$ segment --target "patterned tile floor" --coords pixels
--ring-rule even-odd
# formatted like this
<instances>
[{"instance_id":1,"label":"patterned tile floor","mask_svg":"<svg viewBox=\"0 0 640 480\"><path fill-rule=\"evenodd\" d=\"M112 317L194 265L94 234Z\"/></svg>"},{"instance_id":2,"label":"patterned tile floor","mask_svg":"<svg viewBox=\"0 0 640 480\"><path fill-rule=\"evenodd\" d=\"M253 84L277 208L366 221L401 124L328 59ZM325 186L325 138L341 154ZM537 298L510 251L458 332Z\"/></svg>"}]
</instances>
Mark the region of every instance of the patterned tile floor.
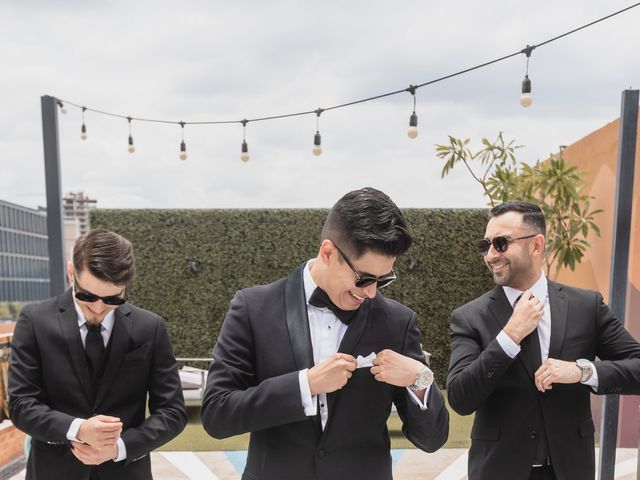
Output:
<instances>
[{"instance_id":1,"label":"patterned tile floor","mask_svg":"<svg viewBox=\"0 0 640 480\"><path fill-rule=\"evenodd\" d=\"M246 451L229 451L225 452L152 452L152 467L155 480L240 480L246 457ZM467 449L442 449L432 454L428 454L418 450L392 450L394 480L413 480L417 478L424 480L466 480ZM617 449L615 480L636 480L637 456L637 449ZM10 480L25 480L24 470L10 478Z\"/></svg>"}]
</instances>

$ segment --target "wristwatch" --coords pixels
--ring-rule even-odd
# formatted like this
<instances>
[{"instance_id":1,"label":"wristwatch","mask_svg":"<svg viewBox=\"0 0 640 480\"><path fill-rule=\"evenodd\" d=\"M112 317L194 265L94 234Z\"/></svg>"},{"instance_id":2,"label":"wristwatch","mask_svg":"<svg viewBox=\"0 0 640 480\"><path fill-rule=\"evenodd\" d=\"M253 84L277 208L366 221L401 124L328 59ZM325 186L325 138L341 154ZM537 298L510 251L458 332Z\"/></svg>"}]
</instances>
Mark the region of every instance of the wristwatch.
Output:
<instances>
[{"instance_id":1,"label":"wristwatch","mask_svg":"<svg viewBox=\"0 0 640 480\"><path fill-rule=\"evenodd\" d=\"M409 389L413 391L418 391L423 390L430 386L433 382L434 378L433 373L428 366L424 366L424 368L419 372L417 374L413 384L408 386Z\"/></svg>"},{"instance_id":2,"label":"wristwatch","mask_svg":"<svg viewBox=\"0 0 640 480\"><path fill-rule=\"evenodd\" d=\"M588 360L584 359L576 359L576 364L580 369L582 373L582 377L581 378L580 383L583 383L587 381L591 378L593 374L592 365Z\"/></svg>"}]
</instances>

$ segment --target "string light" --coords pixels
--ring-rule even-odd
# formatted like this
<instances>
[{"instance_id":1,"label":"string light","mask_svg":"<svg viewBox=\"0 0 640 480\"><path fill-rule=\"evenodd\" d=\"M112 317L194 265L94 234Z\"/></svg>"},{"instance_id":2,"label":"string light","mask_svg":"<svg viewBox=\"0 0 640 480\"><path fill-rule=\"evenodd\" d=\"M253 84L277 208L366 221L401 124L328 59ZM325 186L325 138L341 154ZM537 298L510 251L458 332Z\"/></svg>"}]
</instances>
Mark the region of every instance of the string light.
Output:
<instances>
[{"instance_id":1,"label":"string light","mask_svg":"<svg viewBox=\"0 0 640 480\"><path fill-rule=\"evenodd\" d=\"M240 158L243 162L247 162L250 160L250 156L248 150L248 145L246 141L246 125L249 121L247 119L243 119L241 122L243 126L243 141L241 147L241 154Z\"/></svg>"},{"instance_id":2,"label":"string light","mask_svg":"<svg viewBox=\"0 0 640 480\"><path fill-rule=\"evenodd\" d=\"M321 155L322 151L321 142L321 135L319 131L319 122L320 116L324 110L319 107L315 112L317 117L316 122L317 130L314 136L314 145L312 151L313 155L317 156Z\"/></svg>"},{"instance_id":3,"label":"string light","mask_svg":"<svg viewBox=\"0 0 640 480\"><path fill-rule=\"evenodd\" d=\"M85 112L87 109L84 105L82 108L82 120L81 133L80 137L83 141L87 139L87 131L85 123Z\"/></svg>"},{"instance_id":4,"label":"string light","mask_svg":"<svg viewBox=\"0 0 640 480\"><path fill-rule=\"evenodd\" d=\"M407 90L412 95L413 99L413 112L410 117L409 124L409 128L407 132L407 136L411 139L415 139L417 137L418 133L417 127L418 123L418 118L416 112L416 99L415 95L416 87L411 84Z\"/></svg>"},{"instance_id":5,"label":"string light","mask_svg":"<svg viewBox=\"0 0 640 480\"><path fill-rule=\"evenodd\" d=\"M531 52L535 49L577 32L632 9L640 6L640 1L627 7L534 45L529 45L524 49L432 80L402 89L352 101L318 110L322 111L339 109L392 96L409 91L414 96L414 109L409 121L409 128L407 133L410 138L417 138L417 121L415 91L420 88L437 83L492 65L522 54L527 55L527 61L525 77L522 83L522 95L519 101L524 108L531 105L533 100L531 94L531 81L528 75L528 69ZM99 114L145 122L150 122L172 124L177 124L182 127L183 135L180 151L180 156L183 160L187 158L184 137L184 124L196 125L229 124L242 123L244 128L249 121L263 121L288 118L305 115L315 114L319 117L317 110L312 110L240 120L220 120L214 121L180 122L150 118L128 117L123 115L81 106L65 99L66 104L82 109L83 115L83 122L80 136L83 140L87 138L86 127L84 121L84 112L88 110ZM313 154L321 155L321 136L318 128L314 137ZM241 160L245 161L249 160L247 140L243 139ZM56 99L64 114L62 99Z\"/></svg>"},{"instance_id":6,"label":"string light","mask_svg":"<svg viewBox=\"0 0 640 480\"><path fill-rule=\"evenodd\" d=\"M522 107L529 107L533 103L533 99L531 93L531 82L528 76L529 59L533 50L536 47L527 45L527 47L521 51L526 55L527 60L526 65L525 79L522 82L522 94L520 98L520 103Z\"/></svg>"},{"instance_id":7,"label":"string light","mask_svg":"<svg viewBox=\"0 0 640 480\"><path fill-rule=\"evenodd\" d=\"M129 129L128 146L128 151L131 155L135 152L135 148L133 138L131 132L131 123L132 119L131 117L127 117Z\"/></svg>"},{"instance_id":8,"label":"string light","mask_svg":"<svg viewBox=\"0 0 640 480\"><path fill-rule=\"evenodd\" d=\"M179 156L180 160L185 160L187 159L186 146L184 139L184 128L185 122L181 121L179 123L181 127L181 135L182 133L180 148L180 152Z\"/></svg>"},{"instance_id":9,"label":"string light","mask_svg":"<svg viewBox=\"0 0 640 480\"><path fill-rule=\"evenodd\" d=\"M68 111L63 102L59 100L55 101L60 109L61 113L66 114L67 114Z\"/></svg>"}]
</instances>

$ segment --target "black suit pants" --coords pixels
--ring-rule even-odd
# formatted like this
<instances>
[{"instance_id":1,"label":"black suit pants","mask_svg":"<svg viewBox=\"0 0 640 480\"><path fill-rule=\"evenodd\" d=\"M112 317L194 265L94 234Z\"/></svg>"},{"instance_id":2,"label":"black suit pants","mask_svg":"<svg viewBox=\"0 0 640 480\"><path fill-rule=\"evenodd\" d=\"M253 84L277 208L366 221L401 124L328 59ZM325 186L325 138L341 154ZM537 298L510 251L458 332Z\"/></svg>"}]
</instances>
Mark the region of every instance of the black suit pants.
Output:
<instances>
[{"instance_id":1,"label":"black suit pants","mask_svg":"<svg viewBox=\"0 0 640 480\"><path fill-rule=\"evenodd\" d=\"M556 477L552 465L547 465L549 466L533 467L530 477L530 480L556 480Z\"/></svg>"}]
</instances>

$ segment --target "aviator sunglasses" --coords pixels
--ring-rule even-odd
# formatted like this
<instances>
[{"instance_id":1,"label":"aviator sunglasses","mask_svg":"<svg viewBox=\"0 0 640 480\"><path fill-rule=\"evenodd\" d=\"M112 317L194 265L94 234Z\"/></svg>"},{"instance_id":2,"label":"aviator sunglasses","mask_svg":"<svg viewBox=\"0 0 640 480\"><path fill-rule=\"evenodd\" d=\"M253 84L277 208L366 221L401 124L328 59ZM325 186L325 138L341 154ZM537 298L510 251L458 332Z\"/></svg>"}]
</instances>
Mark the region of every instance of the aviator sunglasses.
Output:
<instances>
[{"instance_id":1,"label":"aviator sunglasses","mask_svg":"<svg viewBox=\"0 0 640 480\"><path fill-rule=\"evenodd\" d=\"M125 287L119 295L106 296L102 297L82 290L82 289L74 278L75 294L75 298L81 301L91 303L101 300L104 304L112 306L118 306L124 304L127 300L121 296L125 291Z\"/></svg>"},{"instance_id":2,"label":"aviator sunglasses","mask_svg":"<svg viewBox=\"0 0 640 480\"><path fill-rule=\"evenodd\" d=\"M393 282L397 277L393 270L389 274L379 277L373 276L369 274L362 274L356 270L351 262L338 246L334 244L334 245L351 270L356 276L355 286L358 288L363 288L376 283L378 288L382 288Z\"/></svg>"},{"instance_id":3,"label":"aviator sunglasses","mask_svg":"<svg viewBox=\"0 0 640 480\"><path fill-rule=\"evenodd\" d=\"M517 240L526 239L534 237L539 234L538 233L529 235L513 238L503 235L497 236L490 240L485 238L479 241L477 245L479 251L482 256L486 256L491 246L493 246L496 251L500 253L504 253L508 250L509 244Z\"/></svg>"}]
</instances>

